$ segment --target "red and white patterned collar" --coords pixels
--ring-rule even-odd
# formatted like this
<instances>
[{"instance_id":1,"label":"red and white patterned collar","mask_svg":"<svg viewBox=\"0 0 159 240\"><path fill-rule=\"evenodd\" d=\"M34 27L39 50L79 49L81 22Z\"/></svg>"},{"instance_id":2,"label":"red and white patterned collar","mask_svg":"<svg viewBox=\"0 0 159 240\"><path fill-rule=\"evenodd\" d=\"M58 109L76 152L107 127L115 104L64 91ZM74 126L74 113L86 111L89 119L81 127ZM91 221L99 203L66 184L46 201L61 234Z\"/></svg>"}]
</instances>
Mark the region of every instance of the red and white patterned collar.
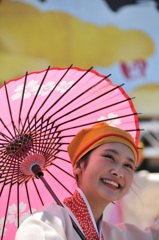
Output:
<instances>
[{"instance_id":1,"label":"red and white patterned collar","mask_svg":"<svg viewBox=\"0 0 159 240\"><path fill-rule=\"evenodd\" d=\"M102 234L101 233L100 234L101 230L98 231L95 220L93 216L93 214L89 204L85 196L81 190L82 189L77 188L77 190L75 191L73 196L65 199L64 202L64 203L71 211L76 218L87 240L102 240L104 239ZM101 228L101 223L100 225L100 230Z\"/></svg>"}]
</instances>

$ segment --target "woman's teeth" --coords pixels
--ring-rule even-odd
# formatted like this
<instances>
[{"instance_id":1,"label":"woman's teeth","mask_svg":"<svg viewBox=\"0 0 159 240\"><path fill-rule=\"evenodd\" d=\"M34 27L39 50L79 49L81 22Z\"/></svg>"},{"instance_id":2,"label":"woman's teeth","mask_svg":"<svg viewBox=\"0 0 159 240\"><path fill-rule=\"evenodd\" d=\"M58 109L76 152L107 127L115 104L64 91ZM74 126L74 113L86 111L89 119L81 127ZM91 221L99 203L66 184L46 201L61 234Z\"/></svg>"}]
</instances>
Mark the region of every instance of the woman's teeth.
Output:
<instances>
[{"instance_id":1,"label":"woman's teeth","mask_svg":"<svg viewBox=\"0 0 159 240\"><path fill-rule=\"evenodd\" d=\"M119 188L119 184L113 181L105 179L102 179L103 182L114 186L114 187Z\"/></svg>"}]
</instances>

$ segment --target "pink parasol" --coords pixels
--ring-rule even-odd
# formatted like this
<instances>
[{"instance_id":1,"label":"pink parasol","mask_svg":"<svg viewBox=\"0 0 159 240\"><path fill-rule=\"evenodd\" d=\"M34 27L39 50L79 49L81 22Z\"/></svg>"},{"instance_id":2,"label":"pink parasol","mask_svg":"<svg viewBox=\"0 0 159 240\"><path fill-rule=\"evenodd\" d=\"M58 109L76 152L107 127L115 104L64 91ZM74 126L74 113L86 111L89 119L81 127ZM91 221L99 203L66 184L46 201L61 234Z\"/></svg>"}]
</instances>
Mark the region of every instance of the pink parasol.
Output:
<instances>
[{"instance_id":1,"label":"pink parasol","mask_svg":"<svg viewBox=\"0 0 159 240\"><path fill-rule=\"evenodd\" d=\"M127 131L132 135L137 145L138 145L139 132L138 117L133 105L131 98L126 94L121 86L113 85L107 77L99 74L91 69L85 70L70 66L69 68L53 68L38 72L27 74L21 78L9 81L0 88L0 180L0 233L1 239L7 240L11 240L15 239L15 233L21 222L36 210L43 205L53 201L59 204L67 197L73 193L76 185L67 151L67 146L77 132L84 127L89 127L100 121L104 121L113 126L118 127Z\"/></svg>"}]
</instances>

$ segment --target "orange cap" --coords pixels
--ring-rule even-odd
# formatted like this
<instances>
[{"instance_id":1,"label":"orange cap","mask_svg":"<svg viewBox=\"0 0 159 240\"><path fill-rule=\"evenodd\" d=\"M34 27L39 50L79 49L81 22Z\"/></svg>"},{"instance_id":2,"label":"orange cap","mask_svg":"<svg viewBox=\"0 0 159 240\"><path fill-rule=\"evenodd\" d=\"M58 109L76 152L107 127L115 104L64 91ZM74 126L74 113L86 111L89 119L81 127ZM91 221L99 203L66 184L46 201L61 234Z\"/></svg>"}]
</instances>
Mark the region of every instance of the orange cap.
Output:
<instances>
[{"instance_id":1,"label":"orange cap","mask_svg":"<svg viewBox=\"0 0 159 240\"><path fill-rule=\"evenodd\" d=\"M115 127L110 126L104 122L101 122L96 124L92 127L83 129L79 132L77 134L70 143L67 148L70 158L71 162L73 166L88 152L93 149L105 143L116 142L122 143L126 145L133 151L135 158L135 165L137 164L138 160L138 151L133 138L129 133L125 131Z\"/></svg>"}]
</instances>

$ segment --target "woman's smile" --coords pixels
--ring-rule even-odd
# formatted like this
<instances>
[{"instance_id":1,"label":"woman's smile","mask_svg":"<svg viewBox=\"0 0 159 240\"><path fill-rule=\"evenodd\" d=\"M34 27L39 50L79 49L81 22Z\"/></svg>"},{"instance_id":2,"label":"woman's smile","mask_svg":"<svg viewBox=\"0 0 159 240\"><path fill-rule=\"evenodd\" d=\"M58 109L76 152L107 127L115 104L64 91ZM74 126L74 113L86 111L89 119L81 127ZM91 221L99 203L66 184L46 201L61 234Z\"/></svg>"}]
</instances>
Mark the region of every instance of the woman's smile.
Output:
<instances>
[{"instance_id":1,"label":"woman's smile","mask_svg":"<svg viewBox=\"0 0 159 240\"><path fill-rule=\"evenodd\" d=\"M117 183L119 182L112 180L114 179L109 179L101 178L101 180L104 184L106 186L109 188L116 190L120 188L121 187L120 183Z\"/></svg>"}]
</instances>

